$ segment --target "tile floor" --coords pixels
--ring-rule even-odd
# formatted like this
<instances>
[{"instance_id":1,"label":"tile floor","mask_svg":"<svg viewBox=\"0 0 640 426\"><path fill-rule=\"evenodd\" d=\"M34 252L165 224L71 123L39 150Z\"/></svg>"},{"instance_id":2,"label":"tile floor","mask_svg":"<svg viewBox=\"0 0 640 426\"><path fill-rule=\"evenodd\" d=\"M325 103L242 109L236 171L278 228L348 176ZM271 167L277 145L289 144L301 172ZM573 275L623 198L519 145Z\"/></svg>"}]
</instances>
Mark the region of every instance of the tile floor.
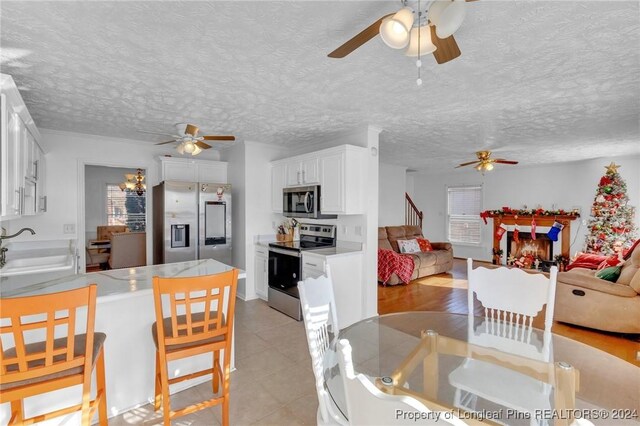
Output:
<instances>
[{"instance_id":1,"label":"tile floor","mask_svg":"<svg viewBox=\"0 0 640 426\"><path fill-rule=\"evenodd\" d=\"M272 309L263 300L242 301L238 299L236 306L235 341L235 355L236 369L231 375L230 424L235 425L297 425L316 424L317 402L314 379L303 324L292 319ZM149 404L110 419L109 425L120 426L136 424L153 425L162 424L161 412L154 412L153 407ZM171 396L173 407L177 408L213 397L210 381ZM175 420L172 424L181 426L196 425L220 425L221 407L212 407Z\"/></svg>"}]
</instances>

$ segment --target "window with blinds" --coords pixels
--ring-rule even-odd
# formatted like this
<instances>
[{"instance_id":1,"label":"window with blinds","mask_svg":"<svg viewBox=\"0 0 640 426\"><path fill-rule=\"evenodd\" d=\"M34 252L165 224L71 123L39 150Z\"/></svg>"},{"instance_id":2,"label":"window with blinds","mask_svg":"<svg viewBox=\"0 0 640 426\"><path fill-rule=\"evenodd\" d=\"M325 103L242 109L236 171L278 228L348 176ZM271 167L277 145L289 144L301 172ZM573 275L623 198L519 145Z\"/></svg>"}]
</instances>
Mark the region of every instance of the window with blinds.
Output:
<instances>
[{"instance_id":1,"label":"window with blinds","mask_svg":"<svg viewBox=\"0 0 640 426\"><path fill-rule=\"evenodd\" d=\"M481 240L481 221L480 214L482 207L482 188L479 186L466 186L464 187L450 187L447 189L448 211L448 240L453 243L480 244Z\"/></svg>"},{"instance_id":2,"label":"window with blinds","mask_svg":"<svg viewBox=\"0 0 640 426\"><path fill-rule=\"evenodd\" d=\"M107 225L124 225L128 226L130 231L144 231L146 228L146 192L142 195L138 195L134 192L129 190L122 191L117 184L107 184L107 199L106 203L107 213Z\"/></svg>"}]
</instances>

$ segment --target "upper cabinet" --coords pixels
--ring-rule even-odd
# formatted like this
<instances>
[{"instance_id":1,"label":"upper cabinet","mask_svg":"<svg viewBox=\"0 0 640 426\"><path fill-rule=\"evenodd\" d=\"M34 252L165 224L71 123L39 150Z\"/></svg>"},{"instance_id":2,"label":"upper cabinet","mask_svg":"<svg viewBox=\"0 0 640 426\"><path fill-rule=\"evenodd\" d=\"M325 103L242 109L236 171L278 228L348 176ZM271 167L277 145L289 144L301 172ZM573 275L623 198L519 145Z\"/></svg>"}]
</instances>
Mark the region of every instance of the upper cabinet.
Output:
<instances>
[{"instance_id":1,"label":"upper cabinet","mask_svg":"<svg viewBox=\"0 0 640 426\"><path fill-rule=\"evenodd\" d=\"M317 157L307 158L298 161L288 162L287 167L287 180L286 182L287 186L293 186L317 184L319 183L319 161Z\"/></svg>"},{"instance_id":2,"label":"upper cabinet","mask_svg":"<svg viewBox=\"0 0 640 426\"><path fill-rule=\"evenodd\" d=\"M364 214L364 191L362 190L366 149L361 147L349 145L343 145L337 147L277 161L272 163L271 175L272 207L273 212L282 212L282 191L283 187L314 185L321 185L320 209L323 214Z\"/></svg>"},{"instance_id":3,"label":"upper cabinet","mask_svg":"<svg viewBox=\"0 0 640 426\"><path fill-rule=\"evenodd\" d=\"M203 183L227 183L227 162L171 157L160 157L160 181L202 182Z\"/></svg>"},{"instance_id":4,"label":"upper cabinet","mask_svg":"<svg viewBox=\"0 0 640 426\"><path fill-rule=\"evenodd\" d=\"M0 159L1 165L0 216L3 220L7 220L40 213L46 211L45 176L43 172L45 165L45 157L40 145L40 134L33 121L12 78L4 74L0 74Z\"/></svg>"}]
</instances>

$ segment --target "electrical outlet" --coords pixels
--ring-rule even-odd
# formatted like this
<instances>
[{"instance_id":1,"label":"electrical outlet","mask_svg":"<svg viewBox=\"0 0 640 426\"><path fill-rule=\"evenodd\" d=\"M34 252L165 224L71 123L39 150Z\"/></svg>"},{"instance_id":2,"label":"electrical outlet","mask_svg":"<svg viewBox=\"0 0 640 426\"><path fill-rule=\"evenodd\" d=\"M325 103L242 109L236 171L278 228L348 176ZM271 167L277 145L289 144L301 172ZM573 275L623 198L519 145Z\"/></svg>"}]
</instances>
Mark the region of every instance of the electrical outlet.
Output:
<instances>
[{"instance_id":1,"label":"electrical outlet","mask_svg":"<svg viewBox=\"0 0 640 426\"><path fill-rule=\"evenodd\" d=\"M587 221L586 219L582 219L582 224L583 226L587 226Z\"/></svg>"},{"instance_id":2,"label":"electrical outlet","mask_svg":"<svg viewBox=\"0 0 640 426\"><path fill-rule=\"evenodd\" d=\"M346 225L343 225L342 228L342 233L343 235L347 235L348 232L347 231L348 229Z\"/></svg>"},{"instance_id":3,"label":"electrical outlet","mask_svg":"<svg viewBox=\"0 0 640 426\"><path fill-rule=\"evenodd\" d=\"M75 224L64 224L63 227L63 234L75 234Z\"/></svg>"}]
</instances>

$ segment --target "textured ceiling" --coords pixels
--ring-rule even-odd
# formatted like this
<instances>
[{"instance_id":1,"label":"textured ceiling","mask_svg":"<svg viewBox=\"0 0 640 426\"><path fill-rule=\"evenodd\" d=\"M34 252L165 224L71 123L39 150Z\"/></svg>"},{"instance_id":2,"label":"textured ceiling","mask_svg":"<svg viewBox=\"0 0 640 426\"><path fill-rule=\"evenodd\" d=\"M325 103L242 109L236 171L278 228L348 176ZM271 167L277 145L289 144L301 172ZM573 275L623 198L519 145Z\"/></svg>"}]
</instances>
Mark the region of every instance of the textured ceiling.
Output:
<instances>
[{"instance_id":1,"label":"textured ceiling","mask_svg":"<svg viewBox=\"0 0 640 426\"><path fill-rule=\"evenodd\" d=\"M2 71L14 76L38 127L156 141L164 139L135 133L137 129L174 132L174 122L193 122L207 132L233 133L244 139L294 147L319 141L367 123L382 127L381 160L425 171L451 170L454 164L474 158L473 151L487 146L527 164L572 160L640 152L640 2L536 1L484 1L469 3L466 21L456 35L463 56L445 65L436 65L432 55L423 59L423 85L417 88L415 62L388 48L377 37L343 60L328 59L325 55L385 13L396 10L400 2L270 2L18 2L1 2Z\"/></svg>"}]
</instances>

